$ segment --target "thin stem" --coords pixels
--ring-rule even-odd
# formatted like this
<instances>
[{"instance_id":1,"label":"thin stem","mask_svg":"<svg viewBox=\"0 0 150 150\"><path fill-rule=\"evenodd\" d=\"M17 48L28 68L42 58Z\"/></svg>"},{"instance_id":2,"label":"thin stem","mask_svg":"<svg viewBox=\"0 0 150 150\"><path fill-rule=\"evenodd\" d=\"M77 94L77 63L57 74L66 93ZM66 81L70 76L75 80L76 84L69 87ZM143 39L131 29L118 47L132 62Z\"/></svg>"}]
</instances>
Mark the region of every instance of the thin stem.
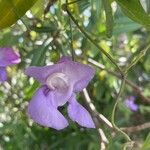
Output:
<instances>
[{"instance_id":1,"label":"thin stem","mask_svg":"<svg viewBox=\"0 0 150 150\"><path fill-rule=\"evenodd\" d=\"M70 34L70 43L71 51L72 59L74 62L75 58L75 53L73 47L73 34L71 20L69 16L69 20ZM66 7L67 7L69 3L68 4L68 0L66 0Z\"/></svg>"},{"instance_id":2,"label":"thin stem","mask_svg":"<svg viewBox=\"0 0 150 150\"><path fill-rule=\"evenodd\" d=\"M124 131L129 132L131 133L132 132L137 132L142 130L149 129L150 127L150 122L147 122L139 125L128 127L124 127L120 128Z\"/></svg>"},{"instance_id":3,"label":"thin stem","mask_svg":"<svg viewBox=\"0 0 150 150\"><path fill-rule=\"evenodd\" d=\"M126 75L125 75L121 83L121 85L118 93L117 96L115 104L113 108L112 115L111 119L113 127L119 132L125 136L128 142L131 142L131 140L129 136L118 127L117 126L115 123L115 114L116 110L119 100L120 97L124 88L125 83Z\"/></svg>"},{"instance_id":4,"label":"thin stem","mask_svg":"<svg viewBox=\"0 0 150 150\"><path fill-rule=\"evenodd\" d=\"M83 35L92 43L107 57L116 67L120 73L123 78L124 74L120 67L119 67L115 61L111 56L110 54L106 52L103 48L99 46L95 40L90 37L78 23L78 21L76 20L68 9L66 5L62 5L64 6L62 7L64 11L66 11L72 20L78 28Z\"/></svg>"},{"instance_id":5,"label":"thin stem","mask_svg":"<svg viewBox=\"0 0 150 150\"><path fill-rule=\"evenodd\" d=\"M128 72L140 59L145 55L147 51L150 47L150 43L141 51L140 52L135 59L134 58L130 64L129 64L125 70L125 72Z\"/></svg>"},{"instance_id":6,"label":"thin stem","mask_svg":"<svg viewBox=\"0 0 150 150\"><path fill-rule=\"evenodd\" d=\"M100 142L101 150L106 150L106 147L109 142L104 132L100 127L98 130L99 135L101 139L101 144Z\"/></svg>"},{"instance_id":7,"label":"thin stem","mask_svg":"<svg viewBox=\"0 0 150 150\"><path fill-rule=\"evenodd\" d=\"M98 122L100 122L101 124L101 122L106 124L109 128L113 129L113 127L110 121L103 115L99 113L96 109L96 108L92 102L92 101L86 89L83 89L83 93L85 98L84 101L85 99L85 104L87 105L88 109L91 113L93 117L93 121L95 117L97 118Z\"/></svg>"},{"instance_id":8,"label":"thin stem","mask_svg":"<svg viewBox=\"0 0 150 150\"><path fill-rule=\"evenodd\" d=\"M75 53L73 47L73 40L72 27L71 20L69 16L69 20L70 34L70 41L71 55L73 61L75 60L74 56L75 58ZM66 7L67 7L69 3L68 0L66 0Z\"/></svg>"},{"instance_id":9,"label":"thin stem","mask_svg":"<svg viewBox=\"0 0 150 150\"><path fill-rule=\"evenodd\" d=\"M100 137L101 142L100 143L101 150L105 150L107 145L109 142L104 132L100 127L100 122L103 122L111 128L112 128L112 126L110 122L108 122L110 121L106 119L103 115L98 113L95 107L91 101L91 100L88 93L86 89L84 89L83 92L85 99L84 99L87 106L87 108L91 114L93 121Z\"/></svg>"},{"instance_id":10,"label":"thin stem","mask_svg":"<svg viewBox=\"0 0 150 150\"><path fill-rule=\"evenodd\" d=\"M72 31L73 33L72 29L71 20L69 17L69 21L70 31L70 42L71 52L73 62L75 59L75 53L73 47L73 35Z\"/></svg>"},{"instance_id":11,"label":"thin stem","mask_svg":"<svg viewBox=\"0 0 150 150\"><path fill-rule=\"evenodd\" d=\"M71 20L69 17L70 30L70 43L71 49L72 59L74 62L75 58L75 52L73 48L73 35L72 31L73 33L72 29Z\"/></svg>"}]
</instances>

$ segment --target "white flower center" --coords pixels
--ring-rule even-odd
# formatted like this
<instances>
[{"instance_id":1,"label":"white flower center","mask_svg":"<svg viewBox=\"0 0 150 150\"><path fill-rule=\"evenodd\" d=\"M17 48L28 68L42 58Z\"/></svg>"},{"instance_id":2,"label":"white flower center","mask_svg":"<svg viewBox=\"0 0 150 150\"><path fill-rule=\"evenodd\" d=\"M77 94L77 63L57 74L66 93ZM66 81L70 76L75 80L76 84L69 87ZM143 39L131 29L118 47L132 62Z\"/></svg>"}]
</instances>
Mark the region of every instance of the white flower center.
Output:
<instances>
[{"instance_id":1,"label":"white flower center","mask_svg":"<svg viewBox=\"0 0 150 150\"><path fill-rule=\"evenodd\" d=\"M53 90L57 89L61 89L65 88L69 85L69 81L67 75L66 75L62 73L53 73L53 74L47 77L46 82L47 86L51 89Z\"/></svg>"}]
</instances>

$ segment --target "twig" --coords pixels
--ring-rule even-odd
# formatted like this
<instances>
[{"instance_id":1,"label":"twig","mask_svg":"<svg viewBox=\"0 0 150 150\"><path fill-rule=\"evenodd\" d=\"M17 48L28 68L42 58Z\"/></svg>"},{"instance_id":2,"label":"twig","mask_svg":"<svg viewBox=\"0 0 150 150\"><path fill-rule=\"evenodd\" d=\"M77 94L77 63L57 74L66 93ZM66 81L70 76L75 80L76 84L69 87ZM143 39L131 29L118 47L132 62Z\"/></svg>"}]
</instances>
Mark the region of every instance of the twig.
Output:
<instances>
[{"instance_id":1,"label":"twig","mask_svg":"<svg viewBox=\"0 0 150 150\"><path fill-rule=\"evenodd\" d=\"M106 146L109 142L105 135L104 131L100 128L99 127L98 131L101 138L101 150L106 150Z\"/></svg>"},{"instance_id":2,"label":"twig","mask_svg":"<svg viewBox=\"0 0 150 150\"><path fill-rule=\"evenodd\" d=\"M129 132L132 133L130 132L135 132L143 130L150 128L150 122L146 122L146 123L140 125L129 127L124 127L120 128L124 131Z\"/></svg>"},{"instance_id":3,"label":"twig","mask_svg":"<svg viewBox=\"0 0 150 150\"><path fill-rule=\"evenodd\" d=\"M140 88L135 84L131 81L127 79L125 79L126 84L132 87L135 92L146 102L150 103L150 98L145 96L142 92L141 89L142 88ZM121 75L111 70L105 68L105 66L90 58L88 60L89 64L90 63L103 70L104 70L113 75L120 79L122 79L122 77L120 76Z\"/></svg>"},{"instance_id":4,"label":"twig","mask_svg":"<svg viewBox=\"0 0 150 150\"><path fill-rule=\"evenodd\" d=\"M97 111L89 96L89 95L86 89L84 89L83 92L85 99L84 98L85 102L86 106L87 104L88 109L91 113L93 117L94 118L96 118L99 122L104 123L110 128L113 129L113 127L110 121L103 115L98 112ZM96 119L92 119L94 120Z\"/></svg>"},{"instance_id":5,"label":"twig","mask_svg":"<svg viewBox=\"0 0 150 150\"><path fill-rule=\"evenodd\" d=\"M110 121L106 119L108 118L106 118L101 114L98 113L95 107L91 101L91 100L88 93L86 89L84 89L83 92L85 99L84 99L89 111L90 111L91 114L95 125L98 132L101 140L100 142L101 150L106 150L106 146L109 142L104 132L100 127L100 122L101 122L105 123L108 127L112 128L112 126L111 122L108 122Z\"/></svg>"}]
</instances>

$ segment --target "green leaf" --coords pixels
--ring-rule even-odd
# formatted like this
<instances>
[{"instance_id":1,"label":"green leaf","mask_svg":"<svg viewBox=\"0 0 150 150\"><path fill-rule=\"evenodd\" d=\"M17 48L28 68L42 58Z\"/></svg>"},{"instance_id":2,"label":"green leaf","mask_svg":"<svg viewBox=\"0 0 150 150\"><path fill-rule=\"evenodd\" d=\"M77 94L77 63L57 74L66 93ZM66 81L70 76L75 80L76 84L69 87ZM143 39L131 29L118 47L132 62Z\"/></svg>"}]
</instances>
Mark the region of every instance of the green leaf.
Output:
<instances>
[{"instance_id":1,"label":"green leaf","mask_svg":"<svg viewBox=\"0 0 150 150\"><path fill-rule=\"evenodd\" d=\"M26 11L30 9L37 0L0 0L0 11L1 9L0 18L0 29L1 29L11 26L13 24L26 13Z\"/></svg>"},{"instance_id":2,"label":"green leaf","mask_svg":"<svg viewBox=\"0 0 150 150\"><path fill-rule=\"evenodd\" d=\"M123 16L118 18L115 20L115 23L113 33L115 35L126 32L127 33L128 32L132 32L137 30L141 28L141 25L137 23L126 17Z\"/></svg>"},{"instance_id":3,"label":"green leaf","mask_svg":"<svg viewBox=\"0 0 150 150\"><path fill-rule=\"evenodd\" d=\"M149 150L150 148L150 133L149 133L141 149L139 150Z\"/></svg>"},{"instance_id":4,"label":"green leaf","mask_svg":"<svg viewBox=\"0 0 150 150\"><path fill-rule=\"evenodd\" d=\"M11 46L18 44L18 41L21 36L23 35L21 34L19 34L14 36L14 34L10 31L12 30L5 30L5 31L1 33L4 33L0 35L0 47Z\"/></svg>"},{"instance_id":5,"label":"green leaf","mask_svg":"<svg viewBox=\"0 0 150 150\"><path fill-rule=\"evenodd\" d=\"M116 0L116 1L121 7L123 11L128 17L137 22L141 24L147 28L148 29L150 29L150 17L145 11L142 6L140 2L140 0Z\"/></svg>"},{"instance_id":6,"label":"green leaf","mask_svg":"<svg viewBox=\"0 0 150 150\"><path fill-rule=\"evenodd\" d=\"M48 50L49 45L47 45L45 46L44 44L38 48L34 50L33 51L33 56L32 60L31 65L35 65L40 66L44 65L46 51Z\"/></svg>"},{"instance_id":7,"label":"green leaf","mask_svg":"<svg viewBox=\"0 0 150 150\"><path fill-rule=\"evenodd\" d=\"M37 1L33 7L31 8L33 9L31 9L34 15L39 18L44 14L44 8L45 0L37 0Z\"/></svg>"},{"instance_id":8,"label":"green leaf","mask_svg":"<svg viewBox=\"0 0 150 150\"><path fill-rule=\"evenodd\" d=\"M50 28L49 26L37 27L33 27L32 30L38 33L46 33L53 32L57 30L56 26L53 24L54 25L51 24Z\"/></svg>"},{"instance_id":9,"label":"green leaf","mask_svg":"<svg viewBox=\"0 0 150 150\"><path fill-rule=\"evenodd\" d=\"M35 93L35 92L39 86L41 84L39 82L35 80L33 84L31 84L33 85L29 87L29 85L25 90L26 99L28 99L32 97L33 93Z\"/></svg>"},{"instance_id":10,"label":"green leaf","mask_svg":"<svg viewBox=\"0 0 150 150\"><path fill-rule=\"evenodd\" d=\"M112 12L111 3L109 1L105 0L101 1L103 2L105 12L106 20L106 34L109 39L112 35L113 29L113 24L114 20L113 22L113 16Z\"/></svg>"}]
</instances>

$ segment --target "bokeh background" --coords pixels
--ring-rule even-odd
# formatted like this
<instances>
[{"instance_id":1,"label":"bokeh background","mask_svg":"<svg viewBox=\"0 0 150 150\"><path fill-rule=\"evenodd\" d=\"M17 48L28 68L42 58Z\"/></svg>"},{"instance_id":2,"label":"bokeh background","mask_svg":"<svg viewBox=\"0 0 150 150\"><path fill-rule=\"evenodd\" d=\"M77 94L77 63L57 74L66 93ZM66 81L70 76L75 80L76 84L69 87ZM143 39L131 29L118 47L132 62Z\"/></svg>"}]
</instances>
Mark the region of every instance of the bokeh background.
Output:
<instances>
[{"instance_id":1,"label":"bokeh background","mask_svg":"<svg viewBox=\"0 0 150 150\"><path fill-rule=\"evenodd\" d=\"M121 81L115 76L107 71L111 70L116 73L119 73L107 57L80 32L78 28L71 20L67 13L62 10L62 4L67 1L61 0L56 0L50 1L42 0L38 0L34 6L28 10L24 16L13 25L0 31L0 47L10 46L20 53L22 62L18 65L7 67L9 76L8 80L0 84L0 149L9 150L28 150L32 149L39 150L96 150L100 149L100 139L97 130L82 128L70 120L70 126L60 132L53 129L43 127L33 122L28 116L26 111L28 103L31 98L40 84L32 78L27 77L24 73L25 69L31 65L41 66L56 63L62 55L72 56L72 45L73 47L75 60L83 63L92 65L88 60L89 58L105 66L108 70L103 70L93 65L93 66L96 70L96 74L94 78L87 87L90 97L98 112L102 114L109 120L111 120L112 110L115 103L116 97ZM96 42L100 46L111 55L122 69L126 67L134 58L139 57L139 53L147 46L150 40L150 33L146 23L138 21L123 11L119 5L115 1L111 3L112 9L112 15L109 11L109 18L106 19L106 8L103 0L79 0L69 5L69 9L73 16L84 29ZM150 107L148 99L150 99L150 50L147 50L146 55L139 60L136 65L129 70L127 78L136 85L136 88L126 84L117 107L115 122L120 127L127 127L134 126L146 123L150 121ZM121 134L115 132L108 128L105 124L101 123L100 127L102 128L109 142L106 149L111 150L121 150L125 139ZM143 130L128 132L128 134L135 143L133 149L140 149L144 143L149 131L149 127ZM142 7L149 15L150 11L150 0L141 1ZM134 104L138 108L134 111L132 106L127 104L129 100L130 96L134 97ZM82 93L78 95L78 100L84 105L84 97ZM61 110L67 117L66 105ZM150 136L147 140L148 142L147 150L150 144ZM138 93L141 93L145 96L143 97Z\"/></svg>"}]
</instances>

